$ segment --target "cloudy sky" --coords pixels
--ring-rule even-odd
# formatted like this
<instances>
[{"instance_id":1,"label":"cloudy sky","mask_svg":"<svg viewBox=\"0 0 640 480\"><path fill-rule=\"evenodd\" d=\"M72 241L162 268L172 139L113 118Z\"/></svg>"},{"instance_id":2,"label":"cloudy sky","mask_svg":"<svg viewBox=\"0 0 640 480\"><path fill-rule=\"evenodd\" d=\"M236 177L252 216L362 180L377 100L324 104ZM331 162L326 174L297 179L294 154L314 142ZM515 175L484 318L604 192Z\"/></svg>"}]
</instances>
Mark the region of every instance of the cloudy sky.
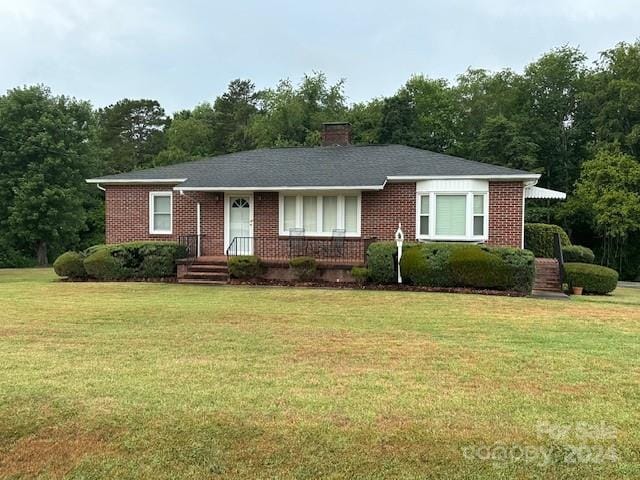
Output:
<instances>
[{"instance_id":1,"label":"cloudy sky","mask_svg":"<svg viewBox=\"0 0 640 480\"><path fill-rule=\"evenodd\" d=\"M599 52L621 41L634 41L640 34L640 11L635 0L397 0L393 1L359 0L234 0L228 1L170 0L0 0L0 91L24 84L45 83L56 91L89 100L101 107L125 97L158 99L169 112L192 107L223 92L232 78L251 78L259 88L272 86L282 77L297 81L305 72L324 71L332 82L345 77L347 94L351 102L393 93L413 72L452 79L471 65L495 70L508 67L518 70L550 48L567 44L580 47L594 60Z\"/></svg>"}]
</instances>

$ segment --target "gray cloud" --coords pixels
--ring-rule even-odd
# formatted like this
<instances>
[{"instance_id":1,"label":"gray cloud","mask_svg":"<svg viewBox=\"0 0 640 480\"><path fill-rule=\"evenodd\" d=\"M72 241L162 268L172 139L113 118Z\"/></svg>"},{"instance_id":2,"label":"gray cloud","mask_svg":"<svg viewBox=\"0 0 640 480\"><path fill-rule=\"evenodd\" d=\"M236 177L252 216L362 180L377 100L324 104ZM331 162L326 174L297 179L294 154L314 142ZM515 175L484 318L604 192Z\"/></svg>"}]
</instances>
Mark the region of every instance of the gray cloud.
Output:
<instances>
[{"instance_id":1,"label":"gray cloud","mask_svg":"<svg viewBox=\"0 0 640 480\"><path fill-rule=\"evenodd\" d=\"M0 0L0 89L40 82L50 85L55 91L91 100L98 107L125 97L156 98L170 111L191 107L224 91L229 80L240 77L253 79L259 87L271 86L283 76L298 80L306 71L323 70L332 81L347 78L346 92L355 101L392 93L414 72L452 79L470 66L497 69L509 67L517 70L551 48L566 44L579 46L594 60L600 51L620 41L634 41L640 21L640 11L633 1L562 0L514 1L503 0L405 1L388 2L323 0L316 2L247 0L232 2L141 0L124 2L113 0Z\"/></svg>"}]
</instances>

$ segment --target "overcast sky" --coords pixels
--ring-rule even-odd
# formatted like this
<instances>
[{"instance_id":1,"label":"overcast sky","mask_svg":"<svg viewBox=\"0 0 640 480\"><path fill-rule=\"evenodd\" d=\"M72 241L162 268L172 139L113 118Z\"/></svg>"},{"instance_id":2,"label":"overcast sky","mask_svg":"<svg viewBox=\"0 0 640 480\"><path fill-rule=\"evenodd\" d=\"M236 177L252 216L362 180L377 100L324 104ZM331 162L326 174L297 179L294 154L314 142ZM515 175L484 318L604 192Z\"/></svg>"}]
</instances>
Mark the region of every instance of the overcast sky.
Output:
<instances>
[{"instance_id":1,"label":"overcast sky","mask_svg":"<svg viewBox=\"0 0 640 480\"><path fill-rule=\"evenodd\" d=\"M640 11L637 0L384 0L317 0L313 1L237 0L217 1L175 0L0 0L0 91L24 84L45 83L55 91L91 101L95 106L105 106L124 97L158 99L168 112L190 107L221 94L233 78L250 78L260 88L274 86L281 77L298 81L306 71L323 70L332 82L344 77L350 102L394 93L414 72L452 80L470 66L495 70L508 67L518 70L551 48L567 44L581 47L594 60L599 52L621 41L634 41L640 33Z\"/></svg>"}]
</instances>

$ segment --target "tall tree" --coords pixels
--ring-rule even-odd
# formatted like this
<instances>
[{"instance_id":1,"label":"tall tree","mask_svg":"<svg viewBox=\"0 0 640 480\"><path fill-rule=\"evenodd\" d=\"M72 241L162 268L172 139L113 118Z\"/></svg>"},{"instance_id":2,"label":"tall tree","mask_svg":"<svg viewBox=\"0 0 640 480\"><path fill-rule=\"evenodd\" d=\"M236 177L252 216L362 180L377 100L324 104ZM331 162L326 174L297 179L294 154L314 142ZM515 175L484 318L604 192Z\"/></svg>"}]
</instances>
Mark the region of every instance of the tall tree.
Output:
<instances>
[{"instance_id":1,"label":"tall tree","mask_svg":"<svg viewBox=\"0 0 640 480\"><path fill-rule=\"evenodd\" d=\"M79 232L85 228L86 213L84 208L85 184L84 179L96 171L90 143L93 115L90 104L61 96L53 96L48 88L42 85L11 90L0 99L0 229L7 242L32 252L37 258L40 265L48 264L48 248L72 244L79 240Z\"/></svg>"},{"instance_id":2,"label":"tall tree","mask_svg":"<svg viewBox=\"0 0 640 480\"><path fill-rule=\"evenodd\" d=\"M250 149L254 147L254 142L249 130L250 119L258 111L258 94L255 89L254 83L249 80L234 79L229 85L227 91L216 99L213 107L216 114L216 147L219 152L232 152Z\"/></svg>"},{"instance_id":3,"label":"tall tree","mask_svg":"<svg viewBox=\"0 0 640 480\"><path fill-rule=\"evenodd\" d=\"M633 44L621 43L614 48L603 52L596 72L590 77L586 91L583 95L584 100L580 120L586 124L585 128L592 137L593 141L600 143L616 144L626 153L633 155L636 159L640 159L640 39Z\"/></svg>"},{"instance_id":4,"label":"tall tree","mask_svg":"<svg viewBox=\"0 0 640 480\"><path fill-rule=\"evenodd\" d=\"M543 169L543 184L566 191L570 190L578 175L581 161L584 156L584 141L576 136L577 132L574 127L579 97L582 90L585 71L585 55L577 49L569 47L562 47L543 55L540 59L526 67L523 79L523 107L526 115L523 126L538 146L538 163Z\"/></svg>"},{"instance_id":5,"label":"tall tree","mask_svg":"<svg viewBox=\"0 0 640 480\"><path fill-rule=\"evenodd\" d=\"M164 148L164 130L168 123L168 119L158 101L145 99L137 100L123 99L99 111L100 135L100 140L103 146L110 149L110 153L107 163L107 172L114 173L128 171L152 166L154 157Z\"/></svg>"},{"instance_id":6,"label":"tall tree","mask_svg":"<svg viewBox=\"0 0 640 480\"><path fill-rule=\"evenodd\" d=\"M381 129L381 141L387 143L401 143L440 152L450 152L455 145L458 111L455 104L453 92L445 80L433 80L419 75L411 78L394 96L387 99L383 108L383 117Z\"/></svg>"},{"instance_id":7,"label":"tall tree","mask_svg":"<svg viewBox=\"0 0 640 480\"><path fill-rule=\"evenodd\" d=\"M251 135L255 138L257 146L261 147L295 145L318 145L320 140L320 131L322 122L339 120L346 117L347 111L343 89L345 82L341 80L331 86L328 82L326 76L322 73L315 72L311 75L305 75L301 83L296 87L288 80L282 80L275 89L267 89L259 94L260 113L254 116L250 126Z\"/></svg>"},{"instance_id":8,"label":"tall tree","mask_svg":"<svg viewBox=\"0 0 640 480\"><path fill-rule=\"evenodd\" d=\"M636 258L634 262L629 262L625 250L633 234L640 240L640 164L632 157L622 153L616 148L605 148L599 150L593 159L584 163L583 170L578 183L575 196L566 208L576 210L583 214L587 212L593 223L594 230L604 239L601 258L603 262L620 270L630 270L637 271L640 267L637 263L640 258Z\"/></svg>"}]
</instances>

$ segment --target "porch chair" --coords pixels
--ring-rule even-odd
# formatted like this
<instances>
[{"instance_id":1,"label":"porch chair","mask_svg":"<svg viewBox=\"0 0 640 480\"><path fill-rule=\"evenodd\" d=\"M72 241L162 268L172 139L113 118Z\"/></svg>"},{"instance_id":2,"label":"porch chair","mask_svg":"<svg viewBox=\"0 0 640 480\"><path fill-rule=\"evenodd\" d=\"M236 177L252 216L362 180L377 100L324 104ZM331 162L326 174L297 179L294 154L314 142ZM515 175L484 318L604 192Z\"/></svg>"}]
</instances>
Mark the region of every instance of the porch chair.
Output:
<instances>
[{"instance_id":1,"label":"porch chair","mask_svg":"<svg viewBox=\"0 0 640 480\"><path fill-rule=\"evenodd\" d=\"M329 245L324 248L323 252L327 258L339 258L344 256L345 236L345 229L333 229L331 239Z\"/></svg>"}]
</instances>

